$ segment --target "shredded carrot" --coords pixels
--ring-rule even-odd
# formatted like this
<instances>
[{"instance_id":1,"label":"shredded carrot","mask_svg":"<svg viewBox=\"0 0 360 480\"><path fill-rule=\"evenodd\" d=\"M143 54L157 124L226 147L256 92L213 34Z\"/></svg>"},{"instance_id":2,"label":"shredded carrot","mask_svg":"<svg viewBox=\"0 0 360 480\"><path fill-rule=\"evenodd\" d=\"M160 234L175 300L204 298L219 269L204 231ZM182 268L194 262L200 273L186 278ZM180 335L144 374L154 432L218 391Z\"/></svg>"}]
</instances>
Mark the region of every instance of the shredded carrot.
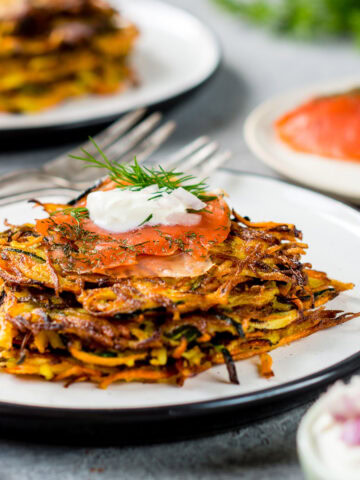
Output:
<instances>
[{"instance_id":1,"label":"shredded carrot","mask_svg":"<svg viewBox=\"0 0 360 480\"><path fill-rule=\"evenodd\" d=\"M84 375L89 376L99 376L99 372L95 370L85 367L77 366L73 366L60 373L55 377L54 381L59 381L72 376Z\"/></svg>"},{"instance_id":2,"label":"shredded carrot","mask_svg":"<svg viewBox=\"0 0 360 480\"><path fill-rule=\"evenodd\" d=\"M204 334L196 340L200 343L202 343L207 342L211 340L211 336L209 334L205 333Z\"/></svg>"},{"instance_id":3,"label":"shredded carrot","mask_svg":"<svg viewBox=\"0 0 360 480\"><path fill-rule=\"evenodd\" d=\"M241 323L244 334L248 330L250 321L250 318L244 318Z\"/></svg>"},{"instance_id":4,"label":"shredded carrot","mask_svg":"<svg viewBox=\"0 0 360 480\"><path fill-rule=\"evenodd\" d=\"M296 305L299 310L302 311L304 310L304 306L302 302L299 298L295 297L294 297L290 299L292 300L290 301L292 301L294 305Z\"/></svg>"},{"instance_id":5,"label":"shredded carrot","mask_svg":"<svg viewBox=\"0 0 360 480\"><path fill-rule=\"evenodd\" d=\"M292 224L280 223L270 221L268 222L252 222L246 219L237 213L233 211L233 213L236 219L240 221L247 226L254 228L268 229L272 229L284 225L288 227L292 230L296 227Z\"/></svg>"},{"instance_id":6,"label":"shredded carrot","mask_svg":"<svg viewBox=\"0 0 360 480\"><path fill-rule=\"evenodd\" d=\"M127 382L136 380L143 381L157 381L170 378L173 374L167 371L156 370L152 370L145 368L128 369L109 376L99 384L99 388L105 389L111 384L119 380L122 380Z\"/></svg>"},{"instance_id":7,"label":"shredded carrot","mask_svg":"<svg viewBox=\"0 0 360 480\"><path fill-rule=\"evenodd\" d=\"M174 351L172 356L177 359L180 358L185 351L188 343L185 337L182 337L179 345Z\"/></svg>"},{"instance_id":8,"label":"shredded carrot","mask_svg":"<svg viewBox=\"0 0 360 480\"><path fill-rule=\"evenodd\" d=\"M275 245L273 246L269 248L268 247L267 253L269 254L273 254L278 251L282 249L283 247L283 245Z\"/></svg>"},{"instance_id":9,"label":"shredded carrot","mask_svg":"<svg viewBox=\"0 0 360 480\"><path fill-rule=\"evenodd\" d=\"M41 243L43 240L43 236L35 236L33 237L28 237L26 240L26 245L27 247L32 246L37 244L41 244ZM21 234L21 232L18 233Z\"/></svg>"},{"instance_id":10,"label":"shredded carrot","mask_svg":"<svg viewBox=\"0 0 360 480\"><path fill-rule=\"evenodd\" d=\"M274 376L273 370L272 369L272 365L273 361L270 355L266 353L263 353L259 355L260 359L260 364L258 365L258 369L261 376L267 378Z\"/></svg>"},{"instance_id":11,"label":"shredded carrot","mask_svg":"<svg viewBox=\"0 0 360 480\"><path fill-rule=\"evenodd\" d=\"M142 352L129 355L121 357L101 357L101 356L85 352L82 351L73 346L69 346L69 351L73 357L83 362L92 364L105 366L109 367L113 367L122 365L133 366L136 360L140 360L145 358L147 356L147 352Z\"/></svg>"}]
</instances>

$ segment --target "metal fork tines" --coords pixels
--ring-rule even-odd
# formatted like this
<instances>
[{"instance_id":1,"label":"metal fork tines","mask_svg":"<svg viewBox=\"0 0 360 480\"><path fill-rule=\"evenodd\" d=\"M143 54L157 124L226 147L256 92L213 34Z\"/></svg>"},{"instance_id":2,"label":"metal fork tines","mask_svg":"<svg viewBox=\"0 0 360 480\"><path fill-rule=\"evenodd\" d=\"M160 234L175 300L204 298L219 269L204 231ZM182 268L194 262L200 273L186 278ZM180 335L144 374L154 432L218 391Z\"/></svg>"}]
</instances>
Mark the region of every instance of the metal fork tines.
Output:
<instances>
[{"instance_id":1,"label":"metal fork tines","mask_svg":"<svg viewBox=\"0 0 360 480\"><path fill-rule=\"evenodd\" d=\"M191 173L200 178L204 178L209 176L231 158L232 154L229 150L220 151L219 144L206 136L202 136L193 141L181 149L173 155L158 163L167 170L172 169L183 172ZM139 161L144 160L162 143L169 133L169 129L173 128L170 121L157 129L142 142L143 150L139 152L135 150L130 150L122 159L127 158L131 161L131 157L135 151ZM93 182L83 182L79 183L69 182L65 185L59 185L62 187L71 188L75 190L80 190L88 188ZM22 190L19 194L12 195L17 200L29 198L28 194L33 197L35 192ZM9 195L0 196L0 203L9 199ZM99 179L99 169L94 169L97 174L96 179Z\"/></svg>"},{"instance_id":2,"label":"metal fork tines","mask_svg":"<svg viewBox=\"0 0 360 480\"><path fill-rule=\"evenodd\" d=\"M206 136L202 136L192 142L184 147L171 157L160 164L165 168L177 170L183 172L190 172L198 176L208 176L223 165L225 163L232 157L232 152L228 150L219 152L220 146L218 142L212 140Z\"/></svg>"},{"instance_id":3,"label":"metal fork tines","mask_svg":"<svg viewBox=\"0 0 360 480\"><path fill-rule=\"evenodd\" d=\"M177 153L159 163L165 170L173 170L190 173L196 176L207 177L220 167L231 158L232 154L229 150L219 152L219 144L208 137L204 136L198 138L178 151ZM152 140L157 141L157 137L166 134L166 125L164 125L165 133L160 126L152 136L148 137L144 143L148 144L144 151L147 158L149 152L153 150ZM132 160L135 154L138 161L144 160L143 154L135 151L121 157L122 160Z\"/></svg>"},{"instance_id":4,"label":"metal fork tines","mask_svg":"<svg viewBox=\"0 0 360 480\"><path fill-rule=\"evenodd\" d=\"M131 160L136 153L138 161L144 161L156 150L162 145L175 129L175 122L169 121L159 126L163 115L159 112L153 113L140 122L138 121L145 115L145 109L139 109L124 116L109 127L97 135L93 139L100 149L107 155L109 159L123 162ZM52 184L63 187L84 188L88 183L97 179L104 173L98 169L89 169L85 167L83 162L74 160L71 156L83 156L83 150L87 151L96 158L100 159L101 155L91 140L69 152L63 154L45 164L39 169L23 169L0 176L0 187L23 180L29 181L33 178L42 178Z\"/></svg>"}]
</instances>

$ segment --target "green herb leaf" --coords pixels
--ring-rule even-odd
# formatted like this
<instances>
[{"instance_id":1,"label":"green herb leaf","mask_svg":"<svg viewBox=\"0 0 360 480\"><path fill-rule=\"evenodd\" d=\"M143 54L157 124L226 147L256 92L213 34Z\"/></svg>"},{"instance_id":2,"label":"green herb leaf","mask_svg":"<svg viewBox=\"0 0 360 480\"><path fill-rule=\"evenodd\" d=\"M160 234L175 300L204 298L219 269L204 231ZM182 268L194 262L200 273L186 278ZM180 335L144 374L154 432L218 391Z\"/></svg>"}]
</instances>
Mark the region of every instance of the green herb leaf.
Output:
<instances>
[{"instance_id":1,"label":"green herb leaf","mask_svg":"<svg viewBox=\"0 0 360 480\"><path fill-rule=\"evenodd\" d=\"M150 214L145 220L138 225L139 227L143 225L149 221L150 221L153 216L153 214Z\"/></svg>"},{"instance_id":2,"label":"green herb leaf","mask_svg":"<svg viewBox=\"0 0 360 480\"><path fill-rule=\"evenodd\" d=\"M175 329L169 334L166 335L173 340L181 340L182 337L185 337L189 343L197 338L201 335L198 329L195 327L191 325L183 325Z\"/></svg>"},{"instance_id":3,"label":"green herb leaf","mask_svg":"<svg viewBox=\"0 0 360 480\"><path fill-rule=\"evenodd\" d=\"M253 23L264 26L274 31L287 34L306 39L324 36L342 36L346 35L353 38L357 44L360 44L360 6L358 0L250 0L212 0L229 10L228 11Z\"/></svg>"},{"instance_id":4,"label":"green herb leaf","mask_svg":"<svg viewBox=\"0 0 360 480\"><path fill-rule=\"evenodd\" d=\"M117 354L114 352L108 351L104 351L102 352L96 353L96 355L106 358L113 358L117 357Z\"/></svg>"}]
</instances>

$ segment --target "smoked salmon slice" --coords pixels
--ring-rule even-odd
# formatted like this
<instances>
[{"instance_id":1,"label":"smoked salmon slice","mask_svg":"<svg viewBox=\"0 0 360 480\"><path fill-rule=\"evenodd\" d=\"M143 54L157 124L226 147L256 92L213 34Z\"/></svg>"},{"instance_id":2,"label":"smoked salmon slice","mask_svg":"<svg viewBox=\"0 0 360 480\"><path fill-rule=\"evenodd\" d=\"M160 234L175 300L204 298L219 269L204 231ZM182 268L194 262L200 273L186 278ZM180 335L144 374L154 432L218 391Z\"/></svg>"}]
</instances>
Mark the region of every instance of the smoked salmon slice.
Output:
<instances>
[{"instance_id":1,"label":"smoked salmon slice","mask_svg":"<svg viewBox=\"0 0 360 480\"><path fill-rule=\"evenodd\" d=\"M185 253L197 259L207 257L208 250L213 246L222 242L227 238L230 230L230 210L221 194L209 202L203 211L197 212L201 218L199 223L193 226L173 225L144 226L128 232L114 233L103 229L95 224L88 218L74 219L66 205L43 205L46 211L52 212L49 218L36 221L36 231L45 238L53 259L58 264L66 271L101 273L105 273L109 269L137 264L137 256L170 256ZM86 206L86 201L82 200L81 204Z\"/></svg>"}]
</instances>

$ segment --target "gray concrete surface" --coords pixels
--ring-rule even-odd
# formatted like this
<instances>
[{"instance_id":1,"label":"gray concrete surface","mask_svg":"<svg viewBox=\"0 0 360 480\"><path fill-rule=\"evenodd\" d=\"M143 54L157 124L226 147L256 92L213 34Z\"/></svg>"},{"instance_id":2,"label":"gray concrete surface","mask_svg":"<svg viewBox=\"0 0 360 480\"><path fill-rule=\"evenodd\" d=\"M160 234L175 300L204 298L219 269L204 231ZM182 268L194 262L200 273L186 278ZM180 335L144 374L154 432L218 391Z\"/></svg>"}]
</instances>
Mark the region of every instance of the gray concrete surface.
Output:
<instances>
[{"instance_id":1,"label":"gray concrete surface","mask_svg":"<svg viewBox=\"0 0 360 480\"><path fill-rule=\"evenodd\" d=\"M0 441L0 480L6 480L76 480L206 480L299 480L303 479L298 465L294 446L297 425L306 408L302 407L270 420L214 437L190 441L144 447L118 448L111 447L99 448L78 448L50 447Z\"/></svg>"},{"instance_id":2,"label":"gray concrete surface","mask_svg":"<svg viewBox=\"0 0 360 480\"><path fill-rule=\"evenodd\" d=\"M161 155L166 155L200 134L209 134L236 153L229 166L236 169L276 176L274 172L264 166L247 151L242 134L243 121L252 108L271 95L305 84L357 73L360 69L360 54L350 44L341 41L312 44L300 43L270 36L258 29L245 25L212 5L210 0L169 0L174 4L187 8L210 25L217 34L222 44L224 55L223 66L212 81L192 96L169 110L166 114L178 122L178 130L162 150ZM137 480L194 479L299 480L303 478L296 458L295 435L298 423L308 405L235 431L209 438L160 446L121 448L80 448L50 447L0 440L0 480L63 480L112 479ZM55 139L57 146L29 148L26 141L0 147L0 173L26 165L37 165L71 146L65 134ZM41 143L33 139L32 144Z\"/></svg>"}]
</instances>

